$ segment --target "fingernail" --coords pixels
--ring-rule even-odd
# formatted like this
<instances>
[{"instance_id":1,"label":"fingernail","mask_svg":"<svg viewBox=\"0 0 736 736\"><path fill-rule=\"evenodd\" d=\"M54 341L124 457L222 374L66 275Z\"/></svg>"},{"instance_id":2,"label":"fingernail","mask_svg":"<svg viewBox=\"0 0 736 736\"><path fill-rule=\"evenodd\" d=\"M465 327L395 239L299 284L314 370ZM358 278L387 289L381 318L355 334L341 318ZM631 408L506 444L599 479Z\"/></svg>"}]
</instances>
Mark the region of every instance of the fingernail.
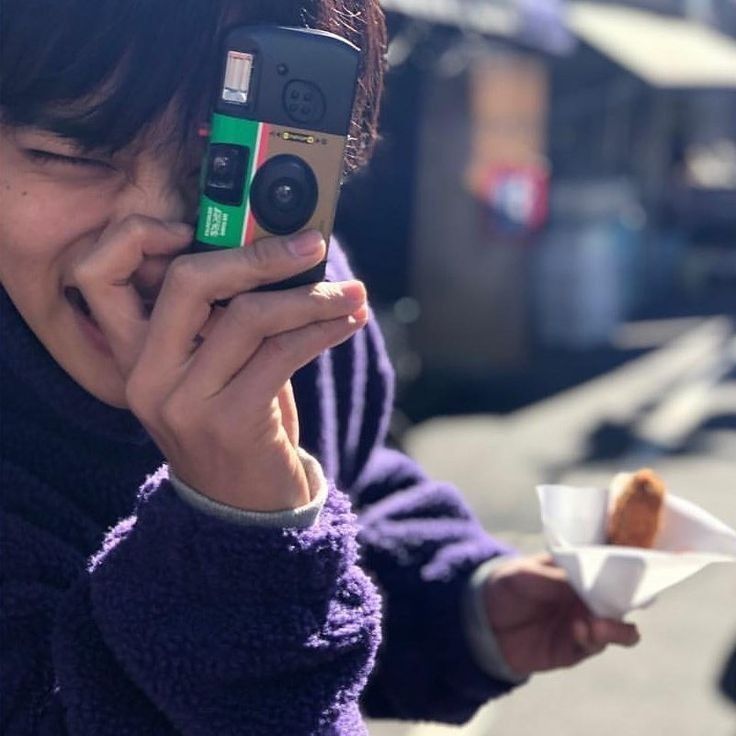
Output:
<instances>
[{"instance_id":1,"label":"fingernail","mask_svg":"<svg viewBox=\"0 0 736 736\"><path fill-rule=\"evenodd\" d=\"M300 258L314 254L321 250L323 242L323 238L321 233L314 230L302 232L288 240L288 246L293 255Z\"/></svg>"},{"instance_id":2,"label":"fingernail","mask_svg":"<svg viewBox=\"0 0 736 736\"><path fill-rule=\"evenodd\" d=\"M343 285L342 289L343 297L348 301L357 305L362 305L366 300L366 291L364 285L360 282L350 282Z\"/></svg>"},{"instance_id":3,"label":"fingernail","mask_svg":"<svg viewBox=\"0 0 736 736\"><path fill-rule=\"evenodd\" d=\"M351 317L354 323L361 324L367 322L369 318L369 313L367 305L363 305L354 312Z\"/></svg>"}]
</instances>

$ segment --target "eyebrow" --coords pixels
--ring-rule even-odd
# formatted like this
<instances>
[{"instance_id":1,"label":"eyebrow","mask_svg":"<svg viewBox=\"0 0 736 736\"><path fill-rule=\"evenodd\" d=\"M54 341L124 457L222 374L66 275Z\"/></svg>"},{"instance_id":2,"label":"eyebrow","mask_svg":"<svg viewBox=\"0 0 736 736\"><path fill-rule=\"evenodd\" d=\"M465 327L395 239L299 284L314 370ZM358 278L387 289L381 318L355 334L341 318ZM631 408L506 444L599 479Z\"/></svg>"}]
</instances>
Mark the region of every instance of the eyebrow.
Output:
<instances>
[{"instance_id":1,"label":"eyebrow","mask_svg":"<svg viewBox=\"0 0 736 736\"><path fill-rule=\"evenodd\" d=\"M80 107L69 114L60 114L47 107L40 107L26 113L22 118L16 121L16 125L23 128L34 129L42 133L49 133L74 144L86 151L100 151L113 148L105 143L89 144L89 138L93 137L99 140L103 137L92 127L81 122L93 109Z\"/></svg>"}]
</instances>

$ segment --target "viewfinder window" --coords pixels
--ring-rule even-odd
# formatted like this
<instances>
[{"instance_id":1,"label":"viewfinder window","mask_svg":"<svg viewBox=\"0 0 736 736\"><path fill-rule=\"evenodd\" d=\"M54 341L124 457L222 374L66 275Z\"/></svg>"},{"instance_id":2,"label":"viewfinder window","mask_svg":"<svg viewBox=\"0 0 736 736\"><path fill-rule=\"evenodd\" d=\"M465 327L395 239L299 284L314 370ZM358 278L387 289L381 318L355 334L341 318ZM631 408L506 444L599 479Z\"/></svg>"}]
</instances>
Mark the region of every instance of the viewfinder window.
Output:
<instances>
[{"instance_id":1,"label":"viewfinder window","mask_svg":"<svg viewBox=\"0 0 736 736\"><path fill-rule=\"evenodd\" d=\"M222 100L235 104L248 105L254 62L254 54L230 50L228 54L225 75L224 88L222 94Z\"/></svg>"}]
</instances>

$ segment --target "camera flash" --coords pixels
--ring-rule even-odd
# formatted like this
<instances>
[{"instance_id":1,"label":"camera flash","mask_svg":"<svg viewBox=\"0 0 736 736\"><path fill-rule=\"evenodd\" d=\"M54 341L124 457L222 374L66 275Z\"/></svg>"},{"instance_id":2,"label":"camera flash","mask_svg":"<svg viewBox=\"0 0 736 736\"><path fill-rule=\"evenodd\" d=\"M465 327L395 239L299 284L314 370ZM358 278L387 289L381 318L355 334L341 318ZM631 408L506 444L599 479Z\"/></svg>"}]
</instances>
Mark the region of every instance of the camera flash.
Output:
<instances>
[{"instance_id":1,"label":"camera flash","mask_svg":"<svg viewBox=\"0 0 736 736\"><path fill-rule=\"evenodd\" d=\"M225 74L225 78L222 99L227 102L243 105L247 105L252 75L254 58L252 54L230 50L228 53Z\"/></svg>"}]
</instances>

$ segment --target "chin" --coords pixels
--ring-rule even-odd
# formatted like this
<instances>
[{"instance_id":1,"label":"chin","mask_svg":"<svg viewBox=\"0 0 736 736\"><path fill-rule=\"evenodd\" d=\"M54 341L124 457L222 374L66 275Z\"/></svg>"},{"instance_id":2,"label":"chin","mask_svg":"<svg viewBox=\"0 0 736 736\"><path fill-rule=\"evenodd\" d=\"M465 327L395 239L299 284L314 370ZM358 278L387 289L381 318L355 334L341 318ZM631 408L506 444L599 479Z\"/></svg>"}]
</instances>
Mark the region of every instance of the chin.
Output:
<instances>
[{"instance_id":1,"label":"chin","mask_svg":"<svg viewBox=\"0 0 736 736\"><path fill-rule=\"evenodd\" d=\"M94 325L90 325L88 319L64 300L60 305L53 305L53 309L36 310L36 319L23 317L54 360L78 385L101 402L115 408L128 409L125 393L125 384L109 347L99 331ZM42 318L38 316L53 313L55 318Z\"/></svg>"},{"instance_id":2,"label":"chin","mask_svg":"<svg viewBox=\"0 0 736 736\"><path fill-rule=\"evenodd\" d=\"M120 374L116 364L111 356L101 355L96 349L92 348L82 340L76 340L72 338L69 344L49 346L49 350L57 362L74 381L87 392L103 403L115 408L128 409L125 393L125 383Z\"/></svg>"},{"instance_id":3,"label":"chin","mask_svg":"<svg viewBox=\"0 0 736 736\"><path fill-rule=\"evenodd\" d=\"M128 409L125 393L125 385L119 376L115 367L101 366L94 368L90 362L83 366L67 366L61 365L78 385L101 402L112 407L122 409Z\"/></svg>"},{"instance_id":4,"label":"chin","mask_svg":"<svg viewBox=\"0 0 736 736\"><path fill-rule=\"evenodd\" d=\"M128 409L125 394L125 383L121 375L108 344L95 324L91 330L88 318L72 309L67 344L59 345L59 354L57 360L72 378L84 389L100 401L115 408Z\"/></svg>"},{"instance_id":5,"label":"chin","mask_svg":"<svg viewBox=\"0 0 736 736\"><path fill-rule=\"evenodd\" d=\"M128 409L128 403L125 399L125 390L109 389L103 389L100 391L89 391L92 395L103 403L113 407L116 409Z\"/></svg>"}]
</instances>

